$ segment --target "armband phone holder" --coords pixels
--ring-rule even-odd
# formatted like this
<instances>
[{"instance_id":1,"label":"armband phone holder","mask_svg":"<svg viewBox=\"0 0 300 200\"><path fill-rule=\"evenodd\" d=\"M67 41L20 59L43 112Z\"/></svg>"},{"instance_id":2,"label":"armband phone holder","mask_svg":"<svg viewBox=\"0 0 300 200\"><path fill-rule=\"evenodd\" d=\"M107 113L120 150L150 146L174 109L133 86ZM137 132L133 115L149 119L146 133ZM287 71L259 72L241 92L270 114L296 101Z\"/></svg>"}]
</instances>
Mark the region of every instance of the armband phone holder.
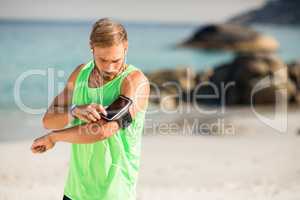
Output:
<instances>
[{"instance_id":1,"label":"armband phone holder","mask_svg":"<svg viewBox=\"0 0 300 200\"><path fill-rule=\"evenodd\" d=\"M120 127L122 128L126 128L131 124L132 120L131 113L130 115L129 108L132 103L133 103L131 99L123 95L120 95L113 103L106 108L107 114L108 115L103 115L101 112L101 118L107 121L117 121Z\"/></svg>"}]
</instances>

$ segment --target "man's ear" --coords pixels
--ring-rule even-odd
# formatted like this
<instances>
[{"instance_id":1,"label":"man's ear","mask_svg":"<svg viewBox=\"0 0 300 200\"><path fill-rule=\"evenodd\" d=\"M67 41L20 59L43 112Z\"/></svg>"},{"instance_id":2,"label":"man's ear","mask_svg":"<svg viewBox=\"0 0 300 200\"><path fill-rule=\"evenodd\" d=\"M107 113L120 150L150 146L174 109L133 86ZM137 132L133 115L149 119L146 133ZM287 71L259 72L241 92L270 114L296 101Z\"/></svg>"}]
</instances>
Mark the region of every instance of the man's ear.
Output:
<instances>
[{"instance_id":1,"label":"man's ear","mask_svg":"<svg viewBox=\"0 0 300 200\"><path fill-rule=\"evenodd\" d=\"M93 50L94 47L91 41L90 40L89 45L91 50Z\"/></svg>"}]
</instances>

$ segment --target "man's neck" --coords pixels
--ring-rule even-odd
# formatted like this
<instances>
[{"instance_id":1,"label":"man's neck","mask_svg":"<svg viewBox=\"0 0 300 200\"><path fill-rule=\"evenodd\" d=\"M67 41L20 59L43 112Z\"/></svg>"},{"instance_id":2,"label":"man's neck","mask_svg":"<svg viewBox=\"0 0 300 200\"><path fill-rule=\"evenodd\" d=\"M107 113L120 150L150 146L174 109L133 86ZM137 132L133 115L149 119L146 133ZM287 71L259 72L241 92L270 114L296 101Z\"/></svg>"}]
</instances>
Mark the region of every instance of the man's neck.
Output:
<instances>
[{"instance_id":1,"label":"man's neck","mask_svg":"<svg viewBox=\"0 0 300 200\"><path fill-rule=\"evenodd\" d=\"M107 82L112 80L126 69L126 65L127 64L123 63L121 69L120 67L119 71L112 75L105 75L105 73L102 73L100 69L95 65L95 66L102 78L104 82Z\"/></svg>"}]
</instances>

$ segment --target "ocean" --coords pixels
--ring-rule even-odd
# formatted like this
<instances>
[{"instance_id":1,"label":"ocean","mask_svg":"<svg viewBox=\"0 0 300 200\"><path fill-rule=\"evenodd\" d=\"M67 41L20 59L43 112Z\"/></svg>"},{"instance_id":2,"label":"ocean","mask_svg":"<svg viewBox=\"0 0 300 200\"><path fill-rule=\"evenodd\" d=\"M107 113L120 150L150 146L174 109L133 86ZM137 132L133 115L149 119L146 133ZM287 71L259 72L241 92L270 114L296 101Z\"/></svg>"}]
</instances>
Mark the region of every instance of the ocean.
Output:
<instances>
[{"instance_id":1,"label":"ocean","mask_svg":"<svg viewBox=\"0 0 300 200\"><path fill-rule=\"evenodd\" d=\"M89 35L93 22L91 21L72 22L64 21L9 21L1 20L0 25L0 67L2 71L0 74L0 90L1 94L0 101L0 106L1 110L15 110L25 106L37 110L43 111L51 101L55 95L59 93L72 70L78 65L86 62L90 60L91 56L88 43ZM173 68L177 66L190 66L197 71L203 70L231 60L233 56L232 54L223 52L207 52L198 50L175 48L176 44L189 37L198 27L194 25L182 24L142 23L122 22L128 31L129 41L129 49L127 62L134 65L147 72L164 68ZM270 26L254 25L253 27L259 31L274 37L280 42L281 46L278 54L287 62L300 58L300 27L290 26ZM52 79L53 89L49 91L49 83L50 75Z\"/></svg>"}]
</instances>

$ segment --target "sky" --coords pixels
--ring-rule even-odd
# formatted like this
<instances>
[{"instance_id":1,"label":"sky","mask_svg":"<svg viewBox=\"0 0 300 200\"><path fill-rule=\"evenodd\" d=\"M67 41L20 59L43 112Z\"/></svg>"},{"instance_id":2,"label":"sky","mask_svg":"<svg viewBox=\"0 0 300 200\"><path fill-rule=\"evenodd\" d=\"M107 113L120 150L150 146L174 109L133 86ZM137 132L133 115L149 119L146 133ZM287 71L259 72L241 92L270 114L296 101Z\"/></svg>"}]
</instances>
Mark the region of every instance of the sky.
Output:
<instances>
[{"instance_id":1,"label":"sky","mask_svg":"<svg viewBox=\"0 0 300 200\"><path fill-rule=\"evenodd\" d=\"M216 22L224 21L230 17L241 12L254 8L259 7L264 4L265 0L180 0L108 0L104 1L96 0L15 0L0 0L0 19L22 19L45 20L92 20L104 17L110 17L116 19L127 21L146 22L144 21L171 23L187 23Z\"/></svg>"}]
</instances>

